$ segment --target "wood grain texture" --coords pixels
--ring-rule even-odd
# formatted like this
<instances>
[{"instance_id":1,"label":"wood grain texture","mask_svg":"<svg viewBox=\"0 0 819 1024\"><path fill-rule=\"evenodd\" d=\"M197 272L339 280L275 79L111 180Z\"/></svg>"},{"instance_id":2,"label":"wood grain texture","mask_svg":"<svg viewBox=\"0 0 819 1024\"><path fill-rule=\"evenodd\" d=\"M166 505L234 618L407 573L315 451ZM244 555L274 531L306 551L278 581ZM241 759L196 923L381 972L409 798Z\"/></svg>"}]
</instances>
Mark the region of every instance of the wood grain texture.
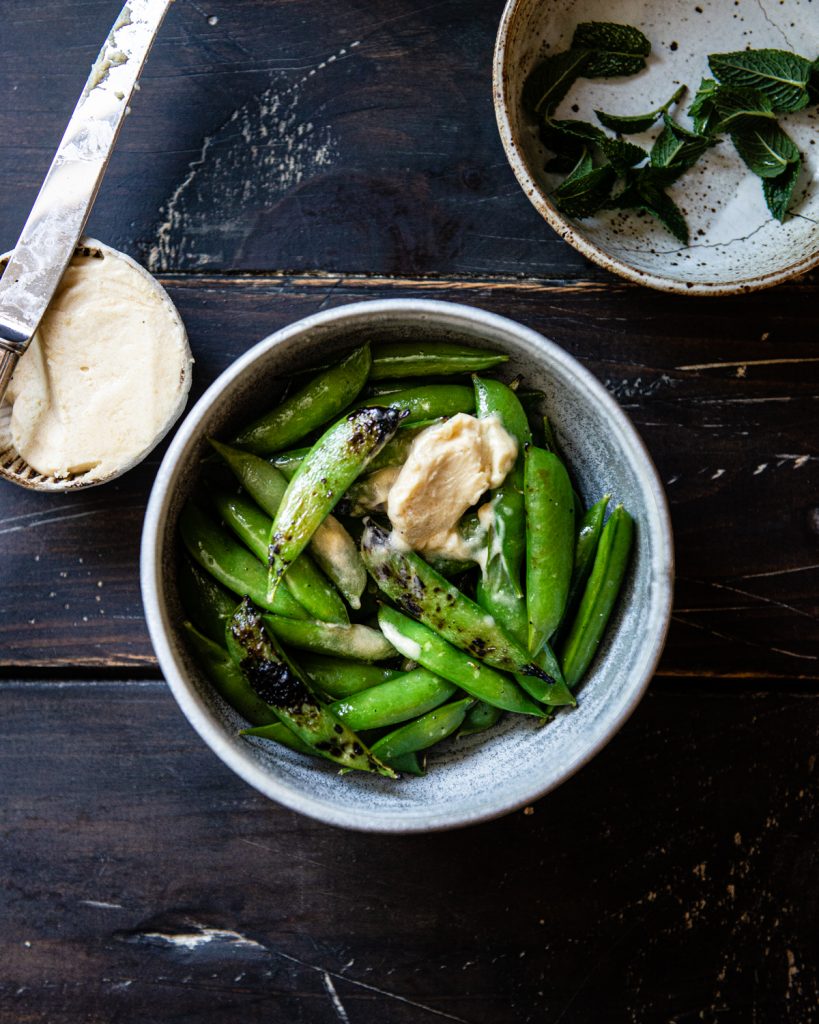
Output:
<instances>
[{"instance_id":1,"label":"wood grain texture","mask_svg":"<svg viewBox=\"0 0 819 1024\"><path fill-rule=\"evenodd\" d=\"M811 1024L818 1008L816 743L819 701L815 696L713 694L693 700L685 691L652 693L613 743L574 779L527 811L458 833L402 838L345 833L308 821L265 800L230 773L195 737L162 684L70 684L61 688L27 683L0 685L0 765L5 807L0 846L4 868L4 924L0 934L0 1003L3 1020L37 1022L269 1021L284 1024L415 1024L442 1019L477 1024L625 1021Z\"/></svg>"},{"instance_id":2,"label":"wood grain texture","mask_svg":"<svg viewBox=\"0 0 819 1024\"><path fill-rule=\"evenodd\" d=\"M491 56L502 3L453 0L432 4L395 0L390 5L352 0L329 6L319 0L191 0L174 4L155 46L90 221L90 233L137 256L154 270L314 270L408 274L578 274L587 262L552 232L524 197L507 164L496 129L491 92ZM120 0L46 1L34 7L25 0L5 0L0 54L0 251L13 245L84 83L87 71L120 7Z\"/></svg>"},{"instance_id":3,"label":"wood grain texture","mask_svg":"<svg viewBox=\"0 0 819 1024\"><path fill-rule=\"evenodd\" d=\"M816 582L819 571L819 450L819 361L815 341L816 288L805 281L767 294L721 301L674 298L620 284L475 281L470 283L352 278L182 278L164 280L187 323L196 359L194 396L200 394L219 372L257 340L298 317L345 302L380 297L423 296L472 303L515 318L549 336L583 361L616 395L641 431L667 485L676 535L679 576L674 623L661 673L736 677L819 678L819 605ZM26 493L8 484L0 488L0 555L7 581L0 597L0 661L7 666L153 666L138 593L138 537L146 499L160 456L157 452L142 466L107 487L61 498Z\"/></svg>"}]
</instances>

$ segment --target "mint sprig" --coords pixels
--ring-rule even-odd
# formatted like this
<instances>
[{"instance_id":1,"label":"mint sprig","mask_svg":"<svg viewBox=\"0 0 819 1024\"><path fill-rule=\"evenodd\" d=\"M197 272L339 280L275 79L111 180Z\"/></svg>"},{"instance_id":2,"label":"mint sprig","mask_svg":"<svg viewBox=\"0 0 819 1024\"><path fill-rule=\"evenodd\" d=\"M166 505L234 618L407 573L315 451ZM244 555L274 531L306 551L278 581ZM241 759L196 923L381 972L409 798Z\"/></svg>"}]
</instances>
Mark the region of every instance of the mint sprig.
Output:
<instances>
[{"instance_id":1,"label":"mint sprig","mask_svg":"<svg viewBox=\"0 0 819 1024\"><path fill-rule=\"evenodd\" d=\"M646 114L634 115L617 115L609 114L600 110L595 110L595 114L600 123L619 134L638 134L649 130L663 114L667 113L671 106L678 102L686 92L686 85L681 85L665 104Z\"/></svg>"},{"instance_id":2,"label":"mint sprig","mask_svg":"<svg viewBox=\"0 0 819 1024\"><path fill-rule=\"evenodd\" d=\"M809 103L807 86L812 72L812 62L796 54L774 49L759 49L708 55L709 67L716 78L725 85L754 89L768 96L776 112L793 112L801 109Z\"/></svg>"},{"instance_id":3,"label":"mint sprig","mask_svg":"<svg viewBox=\"0 0 819 1024\"><path fill-rule=\"evenodd\" d=\"M782 222L786 219L792 198L802 167L801 154L798 159L789 163L778 176L765 178L762 182L763 191L768 207L776 219Z\"/></svg>"},{"instance_id":4,"label":"mint sprig","mask_svg":"<svg viewBox=\"0 0 819 1024\"><path fill-rule=\"evenodd\" d=\"M572 50L585 50L589 52L589 57L584 69L584 78L632 76L646 67L646 59L651 53L651 43L642 32L631 26L613 23L595 22L584 22L576 26L571 45Z\"/></svg>"}]
</instances>

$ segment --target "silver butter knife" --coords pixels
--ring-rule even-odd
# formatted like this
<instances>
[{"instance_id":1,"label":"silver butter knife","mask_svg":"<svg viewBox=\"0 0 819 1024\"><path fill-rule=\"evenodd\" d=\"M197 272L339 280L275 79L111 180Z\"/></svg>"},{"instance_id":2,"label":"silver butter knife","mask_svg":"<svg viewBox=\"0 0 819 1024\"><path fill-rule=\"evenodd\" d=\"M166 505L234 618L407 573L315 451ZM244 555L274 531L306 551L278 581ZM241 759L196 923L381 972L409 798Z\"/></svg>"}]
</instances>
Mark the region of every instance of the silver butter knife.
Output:
<instances>
[{"instance_id":1,"label":"silver butter knife","mask_svg":"<svg viewBox=\"0 0 819 1024\"><path fill-rule=\"evenodd\" d=\"M0 282L0 398L1 402L18 359L29 344L73 254L97 194L133 92L159 28L173 0L128 0L113 26L95 62L40 191Z\"/></svg>"}]
</instances>

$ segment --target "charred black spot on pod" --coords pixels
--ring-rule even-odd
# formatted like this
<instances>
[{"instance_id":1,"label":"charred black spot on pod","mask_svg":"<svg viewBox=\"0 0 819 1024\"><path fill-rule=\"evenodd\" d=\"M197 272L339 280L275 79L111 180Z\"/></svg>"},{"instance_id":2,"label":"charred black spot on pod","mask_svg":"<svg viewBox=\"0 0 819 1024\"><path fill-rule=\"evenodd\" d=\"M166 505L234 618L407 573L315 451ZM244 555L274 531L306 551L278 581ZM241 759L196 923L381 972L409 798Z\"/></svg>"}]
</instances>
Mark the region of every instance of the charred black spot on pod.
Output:
<instances>
[{"instance_id":1,"label":"charred black spot on pod","mask_svg":"<svg viewBox=\"0 0 819 1024\"><path fill-rule=\"evenodd\" d=\"M334 727L334 731L338 734L340 734L343 732L343 728L340 724L336 724Z\"/></svg>"},{"instance_id":2,"label":"charred black spot on pod","mask_svg":"<svg viewBox=\"0 0 819 1024\"><path fill-rule=\"evenodd\" d=\"M355 742L352 745L352 750L355 755L359 756L363 753L363 749L359 743Z\"/></svg>"},{"instance_id":3,"label":"charred black spot on pod","mask_svg":"<svg viewBox=\"0 0 819 1024\"><path fill-rule=\"evenodd\" d=\"M473 637L468 644L468 650L479 658L484 656L487 652L488 647L485 641L479 637Z\"/></svg>"},{"instance_id":4,"label":"charred black spot on pod","mask_svg":"<svg viewBox=\"0 0 819 1024\"><path fill-rule=\"evenodd\" d=\"M289 669L286 665L266 658L250 655L241 662L241 667L245 674L250 686L261 700L273 707L284 709L300 708L304 703L312 703L312 699L304 686Z\"/></svg>"},{"instance_id":5,"label":"charred black spot on pod","mask_svg":"<svg viewBox=\"0 0 819 1024\"><path fill-rule=\"evenodd\" d=\"M554 685L556 681L554 678L534 664L527 664L522 670L522 674L528 676L533 676L540 679L550 685Z\"/></svg>"}]
</instances>

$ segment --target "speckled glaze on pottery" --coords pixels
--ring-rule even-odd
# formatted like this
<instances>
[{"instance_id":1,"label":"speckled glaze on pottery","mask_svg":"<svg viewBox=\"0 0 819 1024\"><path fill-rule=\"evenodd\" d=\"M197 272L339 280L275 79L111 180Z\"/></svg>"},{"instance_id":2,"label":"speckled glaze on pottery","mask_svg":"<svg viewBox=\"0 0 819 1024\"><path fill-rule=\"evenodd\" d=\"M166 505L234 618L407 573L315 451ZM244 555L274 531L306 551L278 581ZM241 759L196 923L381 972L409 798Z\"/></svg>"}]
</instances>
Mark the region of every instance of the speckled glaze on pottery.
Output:
<instances>
[{"instance_id":1,"label":"speckled glaze on pottery","mask_svg":"<svg viewBox=\"0 0 819 1024\"><path fill-rule=\"evenodd\" d=\"M520 105L523 83L534 65L546 54L568 48L575 26L582 21L611 21L640 27L653 45L647 68L632 78L578 80L557 109L557 117L577 118L596 124L595 108L616 114L640 114L664 104L680 83L690 89L674 115L690 128L687 110L702 77L710 77L706 58L709 53L768 47L792 51L813 59L819 51L819 11L811 0L567 0L508 0L496 41L493 77L495 111L503 144L515 175L530 201L557 233L592 261L633 281L671 292L714 295L744 292L769 286L801 274L819 262L819 146L816 142L819 114L816 106L779 118L806 158L791 208L796 213L783 224L776 223L765 205L760 180L745 167L728 138L708 152L669 191L687 217L691 243L684 247L652 218L627 211L608 211L581 221L564 218L547 197L562 178L541 171L549 155L538 139L536 126ZM660 129L629 139L646 147Z\"/></svg>"},{"instance_id":2,"label":"speckled glaze on pottery","mask_svg":"<svg viewBox=\"0 0 819 1024\"><path fill-rule=\"evenodd\" d=\"M640 438L617 403L590 373L559 347L517 323L468 306L421 300L386 300L349 305L304 319L260 342L219 377L186 418L161 464L146 513L141 556L142 595L151 636L161 668L185 716L218 756L251 785L286 806L333 825L379 832L420 832L461 826L498 816L538 798L568 778L606 744L636 707L651 677L663 645L670 612L673 573L671 531L664 491ZM219 699L187 650L180 629L182 614L176 588L176 521L181 508L192 487L210 435L227 437L274 402L283 382L292 371L340 357L349 348L375 338L456 341L509 353L508 377L522 372L528 385L544 390L550 415L584 496L592 499L608 491L627 506L638 522L635 555L618 609L600 653L580 691L578 707L543 727L509 714L493 732L449 742L430 754L428 776L394 782L356 772L340 779L331 766L236 734L243 720Z\"/></svg>"}]
</instances>

